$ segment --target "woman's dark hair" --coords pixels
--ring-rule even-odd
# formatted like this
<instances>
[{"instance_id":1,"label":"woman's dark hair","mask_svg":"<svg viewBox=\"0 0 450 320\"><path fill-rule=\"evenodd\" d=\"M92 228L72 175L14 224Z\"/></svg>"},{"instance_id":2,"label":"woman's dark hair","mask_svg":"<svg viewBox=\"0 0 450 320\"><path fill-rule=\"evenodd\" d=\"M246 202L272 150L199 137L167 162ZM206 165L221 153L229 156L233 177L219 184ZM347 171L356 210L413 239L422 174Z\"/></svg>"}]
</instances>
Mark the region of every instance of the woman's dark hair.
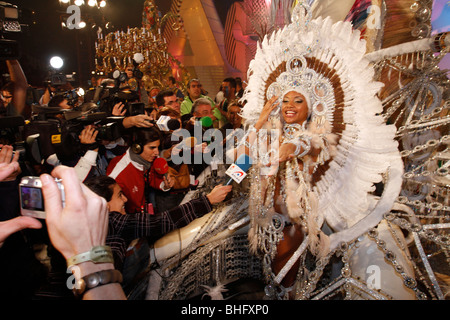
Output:
<instances>
[{"instance_id":1,"label":"woman's dark hair","mask_svg":"<svg viewBox=\"0 0 450 320\"><path fill-rule=\"evenodd\" d=\"M105 198L107 202L111 201L113 194L113 186L118 183L112 178L108 176L95 176L97 177L88 178L84 183L88 188L101 197Z\"/></svg>"},{"instance_id":2,"label":"woman's dark hair","mask_svg":"<svg viewBox=\"0 0 450 320\"><path fill-rule=\"evenodd\" d=\"M136 144L140 144L142 147L151 142L157 141L162 139L162 135L160 130L156 127L152 127L148 128L135 128L134 136L134 140L133 143Z\"/></svg>"}]
</instances>

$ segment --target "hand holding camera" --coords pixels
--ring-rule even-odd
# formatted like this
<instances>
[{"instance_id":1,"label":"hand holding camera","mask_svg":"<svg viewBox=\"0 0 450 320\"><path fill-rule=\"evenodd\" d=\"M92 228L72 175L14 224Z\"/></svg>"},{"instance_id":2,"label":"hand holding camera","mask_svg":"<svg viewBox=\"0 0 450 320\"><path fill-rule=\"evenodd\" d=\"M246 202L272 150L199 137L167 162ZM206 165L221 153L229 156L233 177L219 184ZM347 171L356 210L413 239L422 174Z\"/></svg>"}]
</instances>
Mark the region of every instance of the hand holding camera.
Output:
<instances>
[{"instance_id":1,"label":"hand holding camera","mask_svg":"<svg viewBox=\"0 0 450 320\"><path fill-rule=\"evenodd\" d=\"M46 220L50 238L56 249L60 251L66 259L78 254L89 251L92 247L105 245L105 241L108 228L108 213L106 200L98 196L80 182L73 168L62 166L58 166L52 172L52 176L45 174L41 175L42 188L46 211ZM66 195L64 204L61 188L58 185L58 180L62 185Z\"/></svg>"}]
</instances>

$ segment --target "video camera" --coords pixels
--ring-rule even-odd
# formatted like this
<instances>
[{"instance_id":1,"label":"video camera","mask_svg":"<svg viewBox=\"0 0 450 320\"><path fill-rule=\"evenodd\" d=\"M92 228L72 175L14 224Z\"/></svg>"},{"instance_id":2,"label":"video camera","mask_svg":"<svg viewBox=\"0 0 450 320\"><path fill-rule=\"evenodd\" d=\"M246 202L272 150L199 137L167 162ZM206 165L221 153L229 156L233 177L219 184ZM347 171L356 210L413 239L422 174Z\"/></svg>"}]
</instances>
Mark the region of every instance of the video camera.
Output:
<instances>
[{"instance_id":1,"label":"video camera","mask_svg":"<svg viewBox=\"0 0 450 320\"><path fill-rule=\"evenodd\" d=\"M74 82L75 80L75 74L69 74L55 73L57 74L52 74L46 82L49 85L56 88L63 86L69 83L70 82Z\"/></svg>"},{"instance_id":2,"label":"video camera","mask_svg":"<svg viewBox=\"0 0 450 320\"><path fill-rule=\"evenodd\" d=\"M19 45L17 41L13 40L4 39L5 33L17 33L22 31L21 26L19 22L19 11L17 6L9 3L4 2L0 2L0 31L1 35L0 44L0 60L15 60L19 59L20 55L20 50Z\"/></svg>"},{"instance_id":3,"label":"video camera","mask_svg":"<svg viewBox=\"0 0 450 320\"><path fill-rule=\"evenodd\" d=\"M34 160L39 163L46 159L52 154L56 154L61 161L69 161L79 156L83 155L85 151L80 143L79 136L86 125L95 125L98 132L96 139L97 143L103 140L114 141L118 139L122 136L122 127L120 124L122 117L108 117L108 113L98 112L98 107L92 103L83 105L76 110L66 110L36 105L32 106L33 117L31 122L25 126L24 134L26 138L27 144L33 143L38 145L39 154L33 153Z\"/></svg>"}]
</instances>

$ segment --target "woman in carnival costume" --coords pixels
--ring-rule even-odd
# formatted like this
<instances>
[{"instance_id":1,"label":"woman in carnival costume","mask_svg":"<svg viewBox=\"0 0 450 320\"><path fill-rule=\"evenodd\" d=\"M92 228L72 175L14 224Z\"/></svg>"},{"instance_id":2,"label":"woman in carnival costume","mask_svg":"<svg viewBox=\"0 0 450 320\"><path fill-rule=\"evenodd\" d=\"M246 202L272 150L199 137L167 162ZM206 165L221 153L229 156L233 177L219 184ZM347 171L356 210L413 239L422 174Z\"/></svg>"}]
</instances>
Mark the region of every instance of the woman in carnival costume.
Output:
<instances>
[{"instance_id":1,"label":"woman in carnival costume","mask_svg":"<svg viewBox=\"0 0 450 320\"><path fill-rule=\"evenodd\" d=\"M374 72L365 58L366 44L348 22L332 23L330 19L311 19L309 7L302 2L293 9L292 23L264 38L250 66L248 86L243 98L248 101L243 110L247 134L237 153L246 152L254 162L248 176L250 187L249 213L251 224L249 235L251 249L262 256L263 272L267 284L265 292L268 299L306 299L332 296L342 288L347 298L382 298L411 299L424 297L413 277L412 267L408 263L407 252L402 251L404 240L401 232L392 235L386 228L383 218L392 208L401 188L403 166L395 137L396 127L386 125L381 117L382 105L376 95L383 84L373 81ZM372 274L372 267L374 278L368 280L367 273ZM337 274L332 274L338 265L340 269ZM334 280L334 287L328 284Z\"/></svg>"}]
</instances>

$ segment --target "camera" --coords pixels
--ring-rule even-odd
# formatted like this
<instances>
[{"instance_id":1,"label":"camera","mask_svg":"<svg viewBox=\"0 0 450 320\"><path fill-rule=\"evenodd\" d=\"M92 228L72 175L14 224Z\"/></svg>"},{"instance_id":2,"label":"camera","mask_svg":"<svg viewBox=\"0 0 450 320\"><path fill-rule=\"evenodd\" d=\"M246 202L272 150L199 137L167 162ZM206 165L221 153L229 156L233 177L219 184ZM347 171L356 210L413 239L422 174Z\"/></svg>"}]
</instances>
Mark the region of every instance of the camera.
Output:
<instances>
[{"instance_id":1,"label":"camera","mask_svg":"<svg viewBox=\"0 0 450 320\"><path fill-rule=\"evenodd\" d=\"M145 105L144 103L136 102L132 102L134 103L129 103L127 106L127 111L129 115L129 116L133 116L143 114L145 114Z\"/></svg>"},{"instance_id":2,"label":"camera","mask_svg":"<svg viewBox=\"0 0 450 320\"><path fill-rule=\"evenodd\" d=\"M31 176L23 177L19 185L20 196L21 214L25 216L29 216L40 219L45 219L46 217L43 194L42 193L42 184L40 178ZM62 206L65 207L65 197L64 188L62 184L60 179L55 179L58 187L61 192Z\"/></svg>"},{"instance_id":3,"label":"camera","mask_svg":"<svg viewBox=\"0 0 450 320\"><path fill-rule=\"evenodd\" d=\"M104 140L109 141L114 141L122 137L122 130L118 122L111 122L106 124L105 124L98 127L96 129L98 132L96 139L98 141Z\"/></svg>"},{"instance_id":4,"label":"camera","mask_svg":"<svg viewBox=\"0 0 450 320\"><path fill-rule=\"evenodd\" d=\"M11 40L3 39L3 35L6 33L17 33L22 31L21 26L18 20L19 18L19 11L17 6L9 3L4 2L0 2L0 30L2 37L0 40L0 59L5 60L12 60L20 58L20 50L19 45L16 40Z\"/></svg>"}]
</instances>

